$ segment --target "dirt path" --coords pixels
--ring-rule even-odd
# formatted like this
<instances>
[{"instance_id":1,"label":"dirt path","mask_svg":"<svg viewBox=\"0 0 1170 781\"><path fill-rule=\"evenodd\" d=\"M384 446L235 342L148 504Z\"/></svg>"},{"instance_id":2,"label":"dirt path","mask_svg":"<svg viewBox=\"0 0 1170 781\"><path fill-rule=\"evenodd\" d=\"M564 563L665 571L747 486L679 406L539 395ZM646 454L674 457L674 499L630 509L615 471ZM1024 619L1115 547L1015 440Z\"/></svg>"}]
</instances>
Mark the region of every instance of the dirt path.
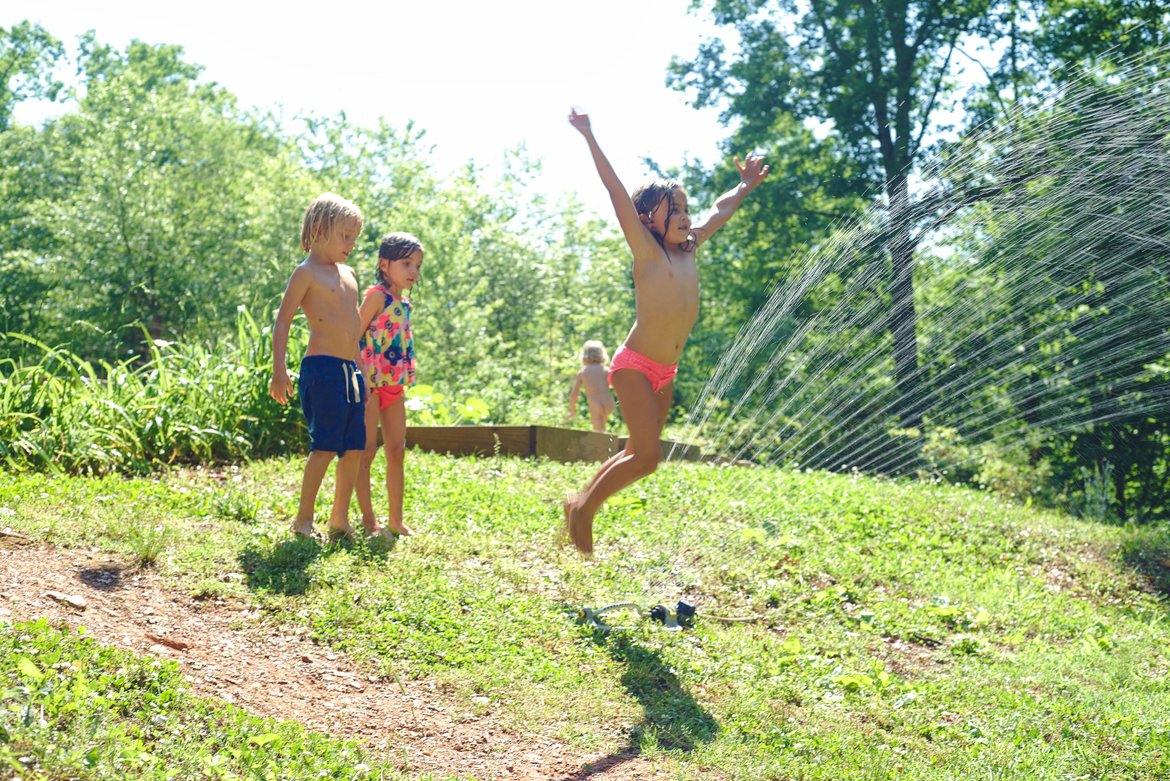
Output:
<instances>
[{"instance_id":1,"label":"dirt path","mask_svg":"<svg viewBox=\"0 0 1170 781\"><path fill-rule=\"evenodd\" d=\"M427 772L485 779L559 779L563 781L617 781L668 778L665 767L632 753L590 756L546 736L509 733L490 712L476 718L429 681L402 681L403 685L364 674L349 660L309 641L304 634L268 621L247 606L201 601L165 588L161 577L103 553L50 547L13 534L0 534L0 618L21 621L43 617L74 628L82 624L97 641L131 651L178 661L194 693L230 702L256 715L297 722L328 735L359 740L374 754L413 774ZM64 597L84 599L84 607L69 603Z\"/></svg>"}]
</instances>

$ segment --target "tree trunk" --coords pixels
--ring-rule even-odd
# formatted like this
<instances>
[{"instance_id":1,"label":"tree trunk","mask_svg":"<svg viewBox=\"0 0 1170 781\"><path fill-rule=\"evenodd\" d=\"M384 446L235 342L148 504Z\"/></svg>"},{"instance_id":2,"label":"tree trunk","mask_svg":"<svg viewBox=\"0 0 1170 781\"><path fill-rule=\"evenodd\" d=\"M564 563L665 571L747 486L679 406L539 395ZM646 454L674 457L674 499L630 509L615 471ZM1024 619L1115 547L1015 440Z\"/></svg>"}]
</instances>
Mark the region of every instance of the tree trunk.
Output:
<instances>
[{"instance_id":1,"label":"tree trunk","mask_svg":"<svg viewBox=\"0 0 1170 781\"><path fill-rule=\"evenodd\" d=\"M895 381L898 390L897 413L900 428L921 431L923 418L914 299L913 271L915 244L910 225L905 216L908 212L908 187L904 174L890 179L889 189L891 229L890 236L891 280L890 288L891 300L889 327L893 342Z\"/></svg>"}]
</instances>

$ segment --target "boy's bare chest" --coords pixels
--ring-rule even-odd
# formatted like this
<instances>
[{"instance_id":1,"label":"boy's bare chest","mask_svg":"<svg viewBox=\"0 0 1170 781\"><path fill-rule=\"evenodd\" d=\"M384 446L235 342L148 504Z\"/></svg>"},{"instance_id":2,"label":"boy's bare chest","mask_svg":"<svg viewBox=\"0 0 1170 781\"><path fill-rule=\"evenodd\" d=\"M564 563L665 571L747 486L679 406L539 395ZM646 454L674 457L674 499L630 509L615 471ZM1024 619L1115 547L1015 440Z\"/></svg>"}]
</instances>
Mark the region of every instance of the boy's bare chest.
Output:
<instances>
[{"instance_id":1,"label":"boy's bare chest","mask_svg":"<svg viewBox=\"0 0 1170 781\"><path fill-rule=\"evenodd\" d=\"M331 322L344 323L348 331L356 329L360 320L358 313L358 295L356 279L340 270L325 269L314 274L313 280L302 304L302 308L310 319L317 322Z\"/></svg>"},{"instance_id":2,"label":"boy's bare chest","mask_svg":"<svg viewBox=\"0 0 1170 781\"><path fill-rule=\"evenodd\" d=\"M358 294L356 280L350 276L341 272L330 273L326 270L315 274L309 295L315 298L323 304L337 306L345 304L357 305Z\"/></svg>"}]
</instances>

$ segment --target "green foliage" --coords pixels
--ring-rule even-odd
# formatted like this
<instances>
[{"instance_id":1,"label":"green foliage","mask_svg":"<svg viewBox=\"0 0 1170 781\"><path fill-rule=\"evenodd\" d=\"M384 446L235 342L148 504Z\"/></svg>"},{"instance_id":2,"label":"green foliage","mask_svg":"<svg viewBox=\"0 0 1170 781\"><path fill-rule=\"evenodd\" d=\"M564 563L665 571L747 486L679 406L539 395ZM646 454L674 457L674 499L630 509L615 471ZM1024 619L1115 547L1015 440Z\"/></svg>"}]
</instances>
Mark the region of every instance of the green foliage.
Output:
<instances>
[{"instance_id":1,"label":"green foliage","mask_svg":"<svg viewBox=\"0 0 1170 781\"><path fill-rule=\"evenodd\" d=\"M147 361L90 362L63 348L55 348L15 333L3 337L21 344L20 352L41 356L36 360L20 358L0 361L0 460L7 468L58 471L99 475L116 472L144 472L175 464L211 464L302 451L308 441L297 399L281 407L267 394L272 362L270 327L260 325L243 306L238 309L234 336L211 344L157 340L150 344ZM494 408L480 396L446 392L433 385L414 386L405 401L411 425L460 425L500 420L507 409ZM253 498L229 497L221 504L221 515L254 521L257 513ZM304 351L308 328L298 322L292 330L291 353ZM296 377L296 362L288 368Z\"/></svg>"},{"instance_id":2,"label":"green foliage","mask_svg":"<svg viewBox=\"0 0 1170 781\"><path fill-rule=\"evenodd\" d=\"M445 426L465 424L475 424L487 421L490 415L490 411L486 402L475 396L461 402L449 400L447 396L428 385L420 385L411 388L405 403L412 423L427 426Z\"/></svg>"},{"instance_id":3,"label":"green foliage","mask_svg":"<svg viewBox=\"0 0 1170 781\"><path fill-rule=\"evenodd\" d=\"M80 63L87 87L75 111L47 124L40 134L45 168L29 171L21 158L6 168L14 175L42 181L44 201L28 218L28 230L36 239L28 249L40 252L53 277L71 280L51 298L59 314L51 326L69 333L74 318L92 322L116 338L83 331L72 334L71 348L83 355L118 361L131 350L144 355L143 328L150 339L173 338L187 333L209 335L232 319L237 302L263 300L275 295L284 281L277 263L293 254L299 211L314 190L311 181L299 168L290 145L279 138L266 119L250 117L234 108L234 98L221 89L197 82L198 68L182 61L178 48L132 43L123 54L91 41Z\"/></svg>"},{"instance_id":4,"label":"green foliage","mask_svg":"<svg viewBox=\"0 0 1170 781\"><path fill-rule=\"evenodd\" d=\"M150 567L156 563L173 541L175 534L173 528L165 525L146 526L139 524L133 528L129 536L129 543L135 555L137 563L140 567Z\"/></svg>"},{"instance_id":5,"label":"green foliage","mask_svg":"<svg viewBox=\"0 0 1170 781\"><path fill-rule=\"evenodd\" d=\"M1078 69L1066 65L1086 61L1096 64L1110 60L1117 61L1166 47L1170 40L1170 19L1160 6L1138 0L1049 0L1037 4L1036 24L1033 31L1040 63L1060 66L1056 73L1070 78Z\"/></svg>"},{"instance_id":6,"label":"green foliage","mask_svg":"<svg viewBox=\"0 0 1170 781\"><path fill-rule=\"evenodd\" d=\"M52 77L53 66L64 57L64 50L60 42L41 27L28 21L22 21L7 29L0 28L0 135L9 129L14 105L25 99L42 97L54 101L62 89L62 84Z\"/></svg>"},{"instance_id":7,"label":"green foliage","mask_svg":"<svg viewBox=\"0 0 1170 781\"><path fill-rule=\"evenodd\" d=\"M84 38L77 63L83 88L68 112L38 128L15 127L0 135L0 192L8 205L0 219L0 327L34 340L7 339L0 347L0 356L37 364L43 342L93 364L100 378L107 365L131 370L152 358L152 341L213 348L234 330L237 306L256 312L273 308L299 255L299 224L306 205L321 190L337 191L359 204L367 219L351 263L363 284L373 283L378 239L389 230L412 230L427 250L423 279L413 292L420 379L461 399L482 398L496 419L534 417L536 422L558 420L580 346L587 338L602 338L613 349L634 317L627 252L620 237L570 203L550 206L527 191L539 167L518 153L508 156L504 176L490 183L472 165L445 180L431 172L424 132L412 126L360 128L342 117L305 117L303 133L282 130L273 117L241 109L228 91L207 82L178 47L134 42L121 51L90 37ZM485 416L481 408L457 413L467 420Z\"/></svg>"},{"instance_id":8,"label":"green foliage","mask_svg":"<svg viewBox=\"0 0 1170 781\"><path fill-rule=\"evenodd\" d=\"M143 471L167 464L242 459L301 447L303 423L296 405L278 406L267 394L271 371L271 338L244 309L239 309L234 341L225 340L214 347L198 344L157 341L149 347L149 362L91 363L70 352L16 335L8 335L42 351L36 363L13 358L0 365L0 457L9 469L35 468L95 474L117 471Z\"/></svg>"},{"instance_id":9,"label":"green foliage","mask_svg":"<svg viewBox=\"0 0 1170 781\"><path fill-rule=\"evenodd\" d=\"M1064 500L1053 481L1053 465L1046 459L1030 459L1028 445L1015 442L1000 447L993 440L974 445L965 442L957 430L943 426L931 426L922 448L922 472L924 477L937 477L953 483L973 485L1013 501L1051 506L1059 504ZM1034 433L1034 445L1038 445L1042 438Z\"/></svg>"},{"instance_id":10,"label":"green foliage","mask_svg":"<svg viewBox=\"0 0 1170 781\"><path fill-rule=\"evenodd\" d=\"M49 326L45 310L45 300L56 285L50 271L44 262L30 252L18 250L10 252L0 252L0 279L4 280L0 290L0 332L30 334L47 333ZM4 136L0 136L0 145L4 144Z\"/></svg>"},{"instance_id":11,"label":"green foliage","mask_svg":"<svg viewBox=\"0 0 1170 781\"><path fill-rule=\"evenodd\" d=\"M1162 203L1163 155L1150 150L1164 150L1166 108L1155 100L1142 68L1119 80L1106 69L1017 123L1011 144L978 151L976 144L962 148L963 176L1016 181L974 208L958 213L948 244L948 258L921 266L928 386L961 390L936 406L935 423L963 430L974 447L1012 455L1007 460L1035 486L1024 494L1065 502L1072 511L1098 518L1144 519L1166 516L1167 440L1163 405L1167 376L1160 368L1168 347L1162 336L1170 330L1170 288L1163 274L1165 226L1149 214ZM951 314L954 300L964 300L967 313ZM1093 140L1115 139L1104 154Z\"/></svg>"}]
</instances>

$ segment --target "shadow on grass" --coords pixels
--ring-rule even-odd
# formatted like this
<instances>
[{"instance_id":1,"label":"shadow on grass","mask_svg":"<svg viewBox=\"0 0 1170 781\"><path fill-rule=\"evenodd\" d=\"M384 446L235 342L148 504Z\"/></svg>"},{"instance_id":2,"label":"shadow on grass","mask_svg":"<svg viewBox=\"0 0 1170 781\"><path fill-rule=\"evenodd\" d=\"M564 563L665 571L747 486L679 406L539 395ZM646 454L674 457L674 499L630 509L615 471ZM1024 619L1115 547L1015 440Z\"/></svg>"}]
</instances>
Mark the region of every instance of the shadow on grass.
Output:
<instances>
[{"instance_id":1,"label":"shadow on grass","mask_svg":"<svg viewBox=\"0 0 1170 781\"><path fill-rule=\"evenodd\" d=\"M240 568L247 576L246 585L253 590L259 590L293 596L305 594L312 579L308 569L318 558L331 556L343 552L348 552L364 560L385 560L390 551L395 547L394 541L379 538L371 539L359 537L323 544L309 538L293 537L282 541L270 547L250 545L241 552L239 558Z\"/></svg>"},{"instance_id":2,"label":"shadow on grass","mask_svg":"<svg viewBox=\"0 0 1170 781\"><path fill-rule=\"evenodd\" d=\"M1165 526L1141 529L1134 537L1123 543L1120 553L1121 560L1134 569L1146 582L1149 589L1165 598L1170 598L1170 527Z\"/></svg>"},{"instance_id":3,"label":"shadow on grass","mask_svg":"<svg viewBox=\"0 0 1170 781\"><path fill-rule=\"evenodd\" d=\"M644 719L631 730L629 745L610 755L587 765L574 774L562 777L561 781L586 781L638 757L645 742L652 741L661 749L687 753L714 738L719 728L715 719L701 707L683 687L658 652L649 650L637 643L635 638L620 634L594 632L593 641L602 644L616 661L626 666L621 681L629 693L638 700L644 711Z\"/></svg>"},{"instance_id":4,"label":"shadow on grass","mask_svg":"<svg viewBox=\"0 0 1170 781\"><path fill-rule=\"evenodd\" d=\"M77 574L78 579L94 590L103 591L112 591L120 589L123 585L123 566L111 564L103 567L81 568Z\"/></svg>"}]
</instances>

